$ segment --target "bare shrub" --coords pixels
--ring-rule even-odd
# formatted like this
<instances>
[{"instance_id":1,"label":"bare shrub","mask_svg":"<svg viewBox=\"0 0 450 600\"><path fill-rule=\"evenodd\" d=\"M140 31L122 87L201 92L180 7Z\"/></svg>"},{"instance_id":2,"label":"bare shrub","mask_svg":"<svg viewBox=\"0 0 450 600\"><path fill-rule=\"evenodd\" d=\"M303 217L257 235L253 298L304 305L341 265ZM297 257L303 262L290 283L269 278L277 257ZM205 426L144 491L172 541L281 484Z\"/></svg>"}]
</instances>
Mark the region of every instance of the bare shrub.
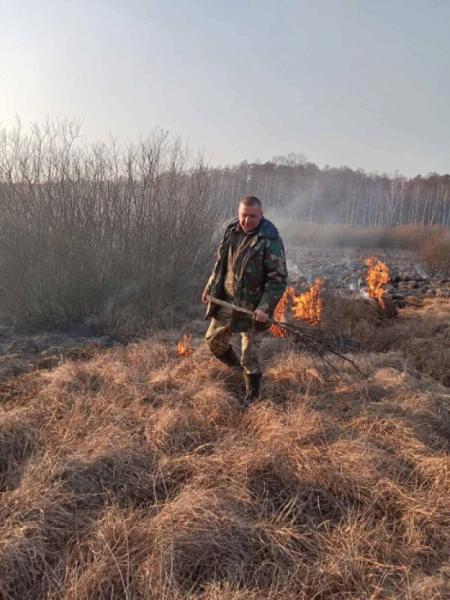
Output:
<instances>
[{"instance_id":1,"label":"bare shrub","mask_svg":"<svg viewBox=\"0 0 450 600\"><path fill-rule=\"evenodd\" d=\"M420 257L422 261L431 275L440 275L450 277L450 233L440 229L438 229L433 232L429 232L425 237L420 248Z\"/></svg>"},{"instance_id":2,"label":"bare shrub","mask_svg":"<svg viewBox=\"0 0 450 600\"><path fill-rule=\"evenodd\" d=\"M25 134L19 125L11 131L0 131L0 310L4 317L34 324L61 326L77 323L121 328L131 321L142 324L177 309L186 309L199 289L198 276L211 256L211 235L216 223L216 210L208 195L209 181L208 170L200 159L192 161L188 150L178 139L172 140L162 131L154 132L146 141L120 149L114 142L95 146L83 145L78 137L79 129L75 123L66 122L33 129Z\"/></svg>"}]
</instances>

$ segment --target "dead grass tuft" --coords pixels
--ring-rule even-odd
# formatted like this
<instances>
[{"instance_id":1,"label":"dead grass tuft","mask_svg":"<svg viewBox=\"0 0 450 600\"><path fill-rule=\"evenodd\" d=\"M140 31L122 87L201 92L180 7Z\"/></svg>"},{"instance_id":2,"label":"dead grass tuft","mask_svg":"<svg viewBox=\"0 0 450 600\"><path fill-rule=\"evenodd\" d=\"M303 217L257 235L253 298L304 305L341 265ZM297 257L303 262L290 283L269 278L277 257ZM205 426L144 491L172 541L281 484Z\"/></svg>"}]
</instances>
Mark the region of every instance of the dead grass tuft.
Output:
<instances>
[{"instance_id":1,"label":"dead grass tuft","mask_svg":"<svg viewBox=\"0 0 450 600\"><path fill-rule=\"evenodd\" d=\"M67 362L48 373L39 372L20 380L20 395L10 390L3 405L0 432L1 469L0 524L0 592L5 598L123 598L227 600L338 598L399 598L446 597L450 522L448 499L450 491L450 397L439 381L446 364L433 356L433 349L447 337L445 305L432 304L414 313L406 311L388 325L359 318L360 338L369 350L354 356L365 375L333 358L332 367L279 341L267 345L263 400L243 412L239 409L240 375L213 360L195 339L193 356L178 359L175 348L177 333L113 349L80 362ZM436 370L412 362L419 337L431 344L426 355Z\"/></svg>"},{"instance_id":2,"label":"dead grass tuft","mask_svg":"<svg viewBox=\"0 0 450 600\"><path fill-rule=\"evenodd\" d=\"M374 301L357 297L342 297L335 293L328 296L328 300L325 304L323 327L328 331L340 335L349 336L361 342L365 348L376 352L392 350L399 351L405 359L408 367L416 370L440 382L445 386L450 386L450 302L437 299L425 302L421 309L405 308L396 319L385 318Z\"/></svg>"},{"instance_id":3,"label":"dead grass tuft","mask_svg":"<svg viewBox=\"0 0 450 600\"><path fill-rule=\"evenodd\" d=\"M39 430L29 419L27 413L20 410L10 415L6 410L6 414L2 415L2 421L0 425L0 493L9 489L15 487L20 470L27 458L33 454L37 449L39 442Z\"/></svg>"}]
</instances>

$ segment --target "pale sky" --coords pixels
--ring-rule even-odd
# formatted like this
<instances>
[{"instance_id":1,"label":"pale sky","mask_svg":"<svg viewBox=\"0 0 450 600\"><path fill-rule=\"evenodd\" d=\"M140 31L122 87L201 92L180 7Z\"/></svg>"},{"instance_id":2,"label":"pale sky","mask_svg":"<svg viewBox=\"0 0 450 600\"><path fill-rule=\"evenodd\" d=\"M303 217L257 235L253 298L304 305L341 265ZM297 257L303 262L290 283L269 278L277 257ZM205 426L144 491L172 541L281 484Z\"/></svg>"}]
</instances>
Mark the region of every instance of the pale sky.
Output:
<instances>
[{"instance_id":1,"label":"pale sky","mask_svg":"<svg viewBox=\"0 0 450 600\"><path fill-rule=\"evenodd\" d=\"M82 120L82 132L88 141L98 141L111 135L123 141L143 139L157 126L182 137L195 149L203 152L211 164L233 164L245 159L266 161L275 156L297 151L319 165L343 166L392 173L397 170L406 175L450 172L450 0L74 0L0 0L0 126L11 127L17 115L26 123L53 118L77 118Z\"/></svg>"}]
</instances>

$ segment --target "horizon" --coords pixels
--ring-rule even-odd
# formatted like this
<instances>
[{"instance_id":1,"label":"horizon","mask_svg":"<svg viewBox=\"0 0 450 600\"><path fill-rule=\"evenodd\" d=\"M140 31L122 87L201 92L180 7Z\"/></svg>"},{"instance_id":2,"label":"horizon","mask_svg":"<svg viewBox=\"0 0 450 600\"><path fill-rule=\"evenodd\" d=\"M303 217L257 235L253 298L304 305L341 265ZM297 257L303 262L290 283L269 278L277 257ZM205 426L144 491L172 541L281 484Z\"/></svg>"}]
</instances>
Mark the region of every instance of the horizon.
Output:
<instances>
[{"instance_id":1,"label":"horizon","mask_svg":"<svg viewBox=\"0 0 450 600\"><path fill-rule=\"evenodd\" d=\"M47 0L37 4L29 0L16 6L1 0L5 30L0 41L0 75L4 84L0 100L0 127L11 128L18 114L24 123L42 123L47 119L81 119L83 139L90 144L113 136L126 143L146 136L157 127L180 136L213 167L235 166L244 161L265 163L277 156L301 154L318 167L361 169L368 174L411 177L450 173L450 122L447 108L450 103L450 40L447 35L450 6L440 1L380 2L341 3L336 0L271 2L227 3L175 0L168 5L162 2L82 1L75 6L64 0L56 6Z\"/></svg>"}]
</instances>

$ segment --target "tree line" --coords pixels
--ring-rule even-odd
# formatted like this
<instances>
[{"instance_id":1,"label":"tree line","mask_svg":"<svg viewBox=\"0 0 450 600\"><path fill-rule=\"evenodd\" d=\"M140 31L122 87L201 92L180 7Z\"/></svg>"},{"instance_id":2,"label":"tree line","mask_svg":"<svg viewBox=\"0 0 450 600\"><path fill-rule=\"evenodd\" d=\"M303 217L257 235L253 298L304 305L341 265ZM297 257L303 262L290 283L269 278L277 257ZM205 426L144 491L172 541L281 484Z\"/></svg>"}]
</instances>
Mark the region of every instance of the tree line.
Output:
<instances>
[{"instance_id":1,"label":"tree line","mask_svg":"<svg viewBox=\"0 0 450 600\"><path fill-rule=\"evenodd\" d=\"M250 193L261 197L268 208L284 209L290 220L311 223L336 223L354 226L374 226L393 227L412 224L450 226L450 175L429 174L425 177L420 175L409 179L399 175L391 176L347 168L321 168L300 158L276 157L265 164L242 162L237 166L211 169L212 191L226 212L232 214L237 197Z\"/></svg>"}]
</instances>

